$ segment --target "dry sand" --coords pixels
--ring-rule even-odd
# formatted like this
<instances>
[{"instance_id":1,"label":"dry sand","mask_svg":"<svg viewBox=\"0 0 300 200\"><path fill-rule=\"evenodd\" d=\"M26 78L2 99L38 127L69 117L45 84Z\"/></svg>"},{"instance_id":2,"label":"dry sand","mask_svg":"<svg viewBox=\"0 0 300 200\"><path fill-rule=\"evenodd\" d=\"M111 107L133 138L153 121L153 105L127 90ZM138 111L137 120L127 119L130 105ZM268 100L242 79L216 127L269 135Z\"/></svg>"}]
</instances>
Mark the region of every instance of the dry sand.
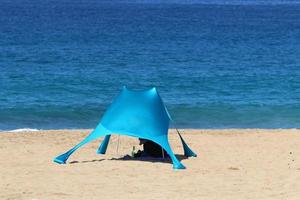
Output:
<instances>
[{"instance_id":1,"label":"dry sand","mask_svg":"<svg viewBox=\"0 0 300 200\"><path fill-rule=\"evenodd\" d=\"M182 159L183 164L188 168L184 170L173 170L171 164L167 162L127 161L116 159L130 153L133 145L137 146L137 139L124 136L120 136L119 150L117 155L117 136L113 136L106 155L99 155L95 153L101 140L95 141L80 149L71 157L66 165L59 165L52 162L53 157L64 152L77 143L86 136L89 130L72 130L46 131L22 133L0 133L0 199L52 200L60 199L167 199L236 200L252 199L289 200L300 200L300 130L256 130L240 129L238 130L185 130L183 136L194 151L198 153L198 158ZM170 142L176 154L182 155L182 149L177 135L171 130Z\"/></svg>"}]
</instances>

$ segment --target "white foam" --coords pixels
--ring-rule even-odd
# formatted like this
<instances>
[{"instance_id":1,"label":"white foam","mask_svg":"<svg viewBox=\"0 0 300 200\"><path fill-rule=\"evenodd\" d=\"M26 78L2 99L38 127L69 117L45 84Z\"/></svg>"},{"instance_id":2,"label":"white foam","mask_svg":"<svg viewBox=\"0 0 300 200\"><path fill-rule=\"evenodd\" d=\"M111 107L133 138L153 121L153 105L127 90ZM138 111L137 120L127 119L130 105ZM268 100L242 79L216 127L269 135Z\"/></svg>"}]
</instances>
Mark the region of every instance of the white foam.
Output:
<instances>
[{"instance_id":1,"label":"white foam","mask_svg":"<svg viewBox=\"0 0 300 200\"><path fill-rule=\"evenodd\" d=\"M23 128L22 129L18 129L7 131L8 132L16 133L21 132L35 132L40 130L37 129Z\"/></svg>"}]
</instances>

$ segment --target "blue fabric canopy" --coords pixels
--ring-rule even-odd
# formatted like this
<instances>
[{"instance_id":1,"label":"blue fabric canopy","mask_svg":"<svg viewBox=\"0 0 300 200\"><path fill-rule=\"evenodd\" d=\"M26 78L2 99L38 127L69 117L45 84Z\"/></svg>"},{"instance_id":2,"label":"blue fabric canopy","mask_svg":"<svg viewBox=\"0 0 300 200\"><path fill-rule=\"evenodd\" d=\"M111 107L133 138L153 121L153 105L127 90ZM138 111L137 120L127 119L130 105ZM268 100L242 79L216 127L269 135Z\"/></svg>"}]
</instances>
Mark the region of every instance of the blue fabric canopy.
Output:
<instances>
[{"instance_id":1,"label":"blue fabric canopy","mask_svg":"<svg viewBox=\"0 0 300 200\"><path fill-rule=\"evenodd\" d=\"M55 163L64 164L71 154L81 146L102 136L105 136L97 152L101 154L105 154L109 141L111 133L112 134L126 135L150 140L160 145L169 155L173 163L173 168L178 169L185 169L185 167L175 156L168 142L168 131L171 118L160 96L155 88L143 91L133 91L129 90L124 86L119 95L118 95L102 117L101 121L98 125L84 140L65 153L53 159ZM182 142L185 156L197 156L187 145L178 131L177 131Z\"/></svg>"}]
</instances>

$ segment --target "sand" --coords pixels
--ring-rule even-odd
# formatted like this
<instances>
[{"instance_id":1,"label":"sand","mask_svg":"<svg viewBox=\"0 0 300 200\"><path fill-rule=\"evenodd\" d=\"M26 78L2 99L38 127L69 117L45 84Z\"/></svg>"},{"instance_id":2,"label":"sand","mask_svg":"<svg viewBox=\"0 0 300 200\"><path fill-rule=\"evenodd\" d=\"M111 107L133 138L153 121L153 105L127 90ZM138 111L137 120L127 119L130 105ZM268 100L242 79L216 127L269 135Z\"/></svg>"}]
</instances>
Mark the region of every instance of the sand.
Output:
<instances>
[{"instance_id":1,"label":"sand","mask_svg":"<svg viewBox=\"0 0 300 200\"><path fill-rule=\"evenodd\" d=\"M118 136L113 136L106 155L99 155L95 153L101 140L95 141L80 149L70 158L67 164L61 165L52 162L53 157L67 150L78 142L88 134L89 130L64 130L14 133L0 133L0 199L52 200L61 199L172 199L231 200L257 199L284 200L300 200L300 130L274 130L239 129L235 130L184 130L183 136L194 151L198 153L198 157L186 159L182 157L182 149L177 135L172 130L169 139L174 150L182 159L182 163L188 168L184 170L174 170L169 162L159 162L127 160L117 159L130 153L133 145L138 146L137 139L120 135L119 149L117 153L117 142Z\"/></svg>"}]
</instances>

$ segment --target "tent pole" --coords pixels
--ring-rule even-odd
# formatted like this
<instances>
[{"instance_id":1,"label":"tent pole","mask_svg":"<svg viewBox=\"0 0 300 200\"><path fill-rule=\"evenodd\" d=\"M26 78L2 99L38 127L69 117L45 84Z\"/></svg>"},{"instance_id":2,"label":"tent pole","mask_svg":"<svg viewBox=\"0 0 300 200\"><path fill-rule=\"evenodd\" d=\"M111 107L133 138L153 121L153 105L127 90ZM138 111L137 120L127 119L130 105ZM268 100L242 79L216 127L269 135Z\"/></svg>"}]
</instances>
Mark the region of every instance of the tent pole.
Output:
<instances>
[{"instance_id":1,"label":"tent pole","mask_svg":"<svg viewBox=\"0 0 300 200\"><path fill-rule=\"evenodd\" d=\"M119 147L120 135L118 135L117 150L117 156L119 156L118 151Z\"/></svg>"},{"instance_id":2,"label":"tent pole","mask_svg":"<svg viewBox=\"0 0 300 200\"><path fill-rule=\"evenodd\" d=\"M163 160L165 160L164 149L162 147L162 152Z\"/></svg>"}]
</instances>

